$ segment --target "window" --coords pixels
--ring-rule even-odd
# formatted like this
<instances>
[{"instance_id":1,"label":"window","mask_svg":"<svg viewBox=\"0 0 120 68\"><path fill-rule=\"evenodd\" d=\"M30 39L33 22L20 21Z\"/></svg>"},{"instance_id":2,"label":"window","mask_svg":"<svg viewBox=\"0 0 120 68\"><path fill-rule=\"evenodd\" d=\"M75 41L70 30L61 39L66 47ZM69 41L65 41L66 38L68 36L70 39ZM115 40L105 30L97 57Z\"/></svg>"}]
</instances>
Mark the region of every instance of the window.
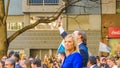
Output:
<instances>
[{"instance_id":1,"label":"window","mask_svg":"<svg viewBox=\"0 0 120 68\"><path fill-rule=\"evenodd\" d=\"M58 4L59 0L29 0L29 4Z\"/></svg>"},{"instance_id":2,"label":"window","mask_svg":"<svg viewBox=\"0 0 120 68\"><path fill-rule=\"evenodd\" d=\"M7 25L7 29L10 30L17 30L23 28L24 24L23 22L13 22L15 23L8 22Z\"/></svg>"},{"instance_id":3,"label":"window","mask_svg":"<svg viewBox=\"0 0 120 68\"><path fill-rule=\"evenodd\" d=\"M41 0L29 0L29 4L42 4L43 1Z\"/></svg>"}]
</instances>

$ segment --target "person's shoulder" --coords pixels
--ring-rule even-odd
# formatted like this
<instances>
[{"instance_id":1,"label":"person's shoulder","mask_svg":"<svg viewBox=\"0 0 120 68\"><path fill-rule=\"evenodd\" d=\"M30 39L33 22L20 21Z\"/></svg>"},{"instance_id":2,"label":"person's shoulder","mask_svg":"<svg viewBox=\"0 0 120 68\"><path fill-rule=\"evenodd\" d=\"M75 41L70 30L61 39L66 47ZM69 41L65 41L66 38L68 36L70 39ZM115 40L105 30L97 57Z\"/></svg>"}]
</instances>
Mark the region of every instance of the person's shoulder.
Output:
<instances>
[{"instance_id":1,"label":"person's shoulder","mask_svg":"<svg viewBox=\"0 0 120 68\"><path fill-rule=\"evenodd\" d=\"M83 43L82 42L79 46L80 49L88 49L88 47Z\"/></svg>"},{"instance_id":2,"label":"person's shoulder","mask_svg":"<svg viewBox=\"0 0 120 68\"><path fill-rule=\"evenodd\" d=\"M94 65L93 68L101 68L97 65Z\"/></svg>"},{"instance_id":3,"label":"person's shoulder","mask_svg":"<svg viewBox=\"0 0 120 68\"><path fill-rule=\"evenodd\" d=\"M80 56L82 55L78 52L74 52L73 55L76 56Z\"/></svg>"},{"instance_id":4,"label":"person's shoulder","mask_svg":"<svg viewBox=\"0 0 120 68\"><path fill-rule=\"evenodd\" d=\"M16 63L15 68L21 68L23 67L19 64L17 64Z\"/></svg>"},{"instance_id":5,"label":"person's shoulder","mask_svg":"<svg viewBox=\"0 0 120 68\"><path fill-rule=\"evenodd\" d=\"M87 47L84 43L81 43L80 46Z\"/></svg>"},{"instance_id":6,"label":"person's shoulder","mask_svg":"<svg viewBox=\"0 0 120 68\"><path fill-rule=\"evenodd\" d=\"M80 54L80 53L76 51L74 52L72 53L74 54Z\"/></svg>"},{"instance_id":7,"label":"person's shoulder","mask_svg":"<svg viewBox=\"0 0 120 68\"><path fill-rule=\"evenodd\" d=\"M16 65L15 68L24 68L19 65Z\"/></svg>"},{"instance_id":8,"label":"person's shoulder","mask_svg":"<svg viewBox=\"0 0 120 68\"><path fill-rule=\"evenodd\" d=\"M74 52L72 56L72 57L74 60L75 61L81 61L82 59L82 55L78 52Z\"/></svg>"}]
</instances>

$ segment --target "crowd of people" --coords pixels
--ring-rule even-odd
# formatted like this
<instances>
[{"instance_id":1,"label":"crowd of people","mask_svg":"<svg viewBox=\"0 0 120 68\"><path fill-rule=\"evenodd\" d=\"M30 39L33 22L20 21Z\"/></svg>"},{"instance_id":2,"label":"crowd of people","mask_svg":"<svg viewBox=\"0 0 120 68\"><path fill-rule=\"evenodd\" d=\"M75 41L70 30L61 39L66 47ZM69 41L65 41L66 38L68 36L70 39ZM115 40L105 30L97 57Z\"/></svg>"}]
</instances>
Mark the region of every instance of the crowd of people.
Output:
<instances>
[{"instance_id":1,"label":"crowd of people","mask_svg":"<svg viewBox=\"0 0 120 68\"><path fill-rule=\"evenodd\" d=\"M3 56L0 61L0 68L41 68L41 60L38 58L32 58L24 59L26 58L21 55L20 57L20 54L18 52L10 51L8 55L9 56Z\"/></svg>"},{"instance_id":2,"label":"crowd of people","mask_svg":"<svg viewBox=\"0 0 120 68\"><path fill-rule=\"evenodd\" d=\"M32 57L25 59L24 57L20 57L20 54L18 52L10 51L9 55L7 56L3 56L0 62L0 68L120 68L120 57L118 56L116 57L112 56L102 57L104 56L98 57L100 56L93 56L92 54L92 56L88 54L87 40L86 33L82 30L76 30L71 34L67 34L67 32L62 28L61 23L62 22L58 21L58 28L63 39L63 43L60 44L62 45L58 48L57 56L52 56L46 55L44 56L44 60L42 61L38 58L32 58ZM60 48L62 48L62 50L58 49Z\"/></svg>"},{"instance_id":3,"label":"crowd of people","mask_svg":"<svg viewBox=\"0 0 120 68\"><path fill-rule=\"evenodd\" d=\"M71 46L71 44L67 45L68 49L68 52L67 50L66 55L64 54L62 55L67 57L63 57L65 58L63 60L59 54L58 54L55 56L47 55L47 53L44 57L44 60L42 61L38 58L28 57L30 58L24 58L21 56L20 58L20 54L16 52L11 51L8 56L3 56L0 61L0 68L83 68L82 65L83 65L82 62L83 61L82 58L81 54L77 51L76 52L76 48L73 46L75 45ZM85 64L87 64L86 68L120 68L120 57L118 56L109 56L105 57L95 56L91 55L93 56L89 56L88 58L88 62ZM68 44L69 41L67 41L73 39L71 35L68 35L66 39L67 39L66 42L66 44Z\"/></svg>"}]
</instances>

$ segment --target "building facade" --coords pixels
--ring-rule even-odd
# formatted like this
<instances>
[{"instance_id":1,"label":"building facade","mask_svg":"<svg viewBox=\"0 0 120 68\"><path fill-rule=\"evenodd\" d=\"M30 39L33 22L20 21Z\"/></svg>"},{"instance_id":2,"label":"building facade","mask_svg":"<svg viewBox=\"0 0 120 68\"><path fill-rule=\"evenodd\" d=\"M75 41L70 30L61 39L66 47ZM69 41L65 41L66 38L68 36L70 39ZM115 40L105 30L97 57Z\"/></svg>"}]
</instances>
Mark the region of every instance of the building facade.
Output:
<instances>
[{"instance_id":1,"label":"building facade","mask_svg":"<svg viewBox=\"0 0 120 68\"><path fill-rule=\"evenodd\" d=\"M108 38L105 37L108 36L108 30L107 28L112 26L117 27L119 27L120 25L120 24L116 22L119 22L119 6L118 4L119 0L115 1L116 0L81 0L81 1L68 8L61 16L62 16L62 25L67 32L68 30L68 33L72 33L73 30L78 29L84 29L87 34L87 45L89 49L90 54L95 55L99 55L99 42L101 42L101 41L107 44L109 44L108 42ZM47 24L43 23L41 23L34 28L27 31L18 36L15 40L10 43L9 51L10 50L20 51L21 53L25 53L27 58L28 57L30 56L34 57L38 56L39 58L43 59L43 58L45 54L49 54L55 56L57 52L57 49L62 40L62 38L61 38L57 27L56 26L57 21ZM64 3L62 0L11 0L9 14L7 21L8 33L8 37L12 34L17 30L22 28L23 27L32 23L34 23L33 17L40 17L40 18L49 16L53 16L57 11ZM110 22L115 22L114 25L107 25L108 23L110 24ZM116 10L116 6L117 4L117 9ZM111 18L112 16L112 20ZM104 27L105 25L105 29Z\"/></svg>"}]
</instances>

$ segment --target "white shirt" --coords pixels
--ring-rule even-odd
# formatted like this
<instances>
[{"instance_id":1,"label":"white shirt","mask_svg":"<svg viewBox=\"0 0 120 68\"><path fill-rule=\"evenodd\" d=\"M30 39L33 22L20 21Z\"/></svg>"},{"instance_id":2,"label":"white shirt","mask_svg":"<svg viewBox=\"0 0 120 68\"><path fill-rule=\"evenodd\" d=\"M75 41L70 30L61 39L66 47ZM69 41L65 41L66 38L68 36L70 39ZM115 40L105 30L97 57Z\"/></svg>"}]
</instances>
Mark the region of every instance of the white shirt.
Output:
<instances>
[{"instance_id":1,"label":"white shirt","mask_svg":"<svg viewBox=\"0 0 120 68\"><path fill-rule=\"evenodd\" d=\"M117 67L119 66L115 65L111 68L119 68Z\"/></svg>"},{"instance_id":2,"label":"white shirt","mask_svg":"<svg viewBox=\"0 0 120 68\"><path fill-rule=\"evenodd\" d=\"M61 25L58 29L59 29L61 35L64 31L65 31Z\"/></svg>"}]
</instances>

